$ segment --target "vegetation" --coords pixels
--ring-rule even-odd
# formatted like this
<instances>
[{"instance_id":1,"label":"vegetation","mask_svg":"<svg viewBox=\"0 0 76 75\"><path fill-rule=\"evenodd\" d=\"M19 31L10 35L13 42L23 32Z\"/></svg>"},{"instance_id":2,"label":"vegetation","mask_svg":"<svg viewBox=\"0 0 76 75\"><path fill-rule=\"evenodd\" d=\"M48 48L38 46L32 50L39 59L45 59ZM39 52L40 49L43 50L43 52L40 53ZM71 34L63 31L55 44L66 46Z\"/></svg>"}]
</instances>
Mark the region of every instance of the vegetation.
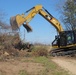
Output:
<instances>
[{"instance_id":1,"label":"vegetation","mask_svg":"<svg viewBox=\"0 0 76 75\"><path fill-rule=\"evenodd\" d=\"M35 58L35 62L40 63L42 63L44 65L45 69L45 70L42 71L40 75L70 75L68 73L63 70L53 62L50 60L48 59L50 58L47 58L43 56L44 57L37 57Z\"/></svg>"},{"instance_id":2,"label":"vegetation","mask_svg":"<svg viewBox=\"0 0 76 75\"><path fill-rule=\"evenodd\" d=\"M48 54L48 51L45 46L35 46L32 50L32 55L35 56L46 56L47 58Z\"/></svg>"},{"instance_id":3,"label":"vegetation","mask_svg":"<svg viewBox=\"0 0 76 75\"><path fill-rule=\"evenodd\" d=\"M24 70L20 70L19 75L30 75Z\"/></svg>"},{"instance_id":4,"label":"vegetation","mask_svg":"<svg viewBox=\"0 0 76 75\"><path fill-rule=\"evenodd\" d=\"M76 28L76 0L66 0L66 1L63 6L63 16L64 14L63 20L65 25L68 31L69 30L75 30Z\"/></svg>"}]
</instances>

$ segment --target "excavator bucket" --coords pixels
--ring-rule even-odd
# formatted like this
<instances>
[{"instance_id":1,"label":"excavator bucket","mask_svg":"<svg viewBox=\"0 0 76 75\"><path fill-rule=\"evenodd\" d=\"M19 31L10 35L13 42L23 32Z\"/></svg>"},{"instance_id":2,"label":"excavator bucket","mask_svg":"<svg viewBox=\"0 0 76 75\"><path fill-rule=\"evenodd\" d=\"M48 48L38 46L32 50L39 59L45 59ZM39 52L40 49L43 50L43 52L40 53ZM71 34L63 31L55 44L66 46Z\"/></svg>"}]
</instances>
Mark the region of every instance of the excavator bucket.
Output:
<instances>
[{"instance_id":1,"label":"excavator bucket","mask_svg":"<svg viewBox=\"0 0 76 75\"><path fill-rule=\"evenodd\" d=\"M28 23L24 24L23 23L24 28L28 31L26 32L32 32L32 28L28 25Z\"/></svg>"},{"instance_id":2,"label":"excavator bucket","mask_svg":"<svg viewBox=\"0 0 76 75\"><path fill-rule=\"evenodd\" d=\"M15 16L14 16L10 18L10 23L13 31L14 30L18 30L21 25L23 24L24 28L28 31L26 32L31 32L32 30L32 28L27 24L29 23L24 24L23 21L24 23L24 19L19 15Z\"/></svg>"},{"instance_id":3,"label":"excavator bucket","mask_svg":"<svg viewBox=\"0 0 76 75\"><path fill-rule=\"evenodd\" d=\"M10 23L13 31L14 30L18 30L19 27L16 21L16 16L14 16L10 18Z\"/></svg>"}]
</instances>

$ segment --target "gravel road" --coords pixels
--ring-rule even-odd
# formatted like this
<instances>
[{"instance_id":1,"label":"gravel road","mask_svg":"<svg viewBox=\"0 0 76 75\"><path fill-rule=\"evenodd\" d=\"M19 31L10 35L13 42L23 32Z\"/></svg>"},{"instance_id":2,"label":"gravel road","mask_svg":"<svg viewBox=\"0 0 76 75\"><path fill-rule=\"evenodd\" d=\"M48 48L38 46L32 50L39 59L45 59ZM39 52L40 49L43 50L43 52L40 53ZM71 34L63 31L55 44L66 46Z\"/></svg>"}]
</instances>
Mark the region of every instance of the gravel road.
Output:
<instances>
[{"instance_id":1,"label":"gravel road","mask_svg":"<svg viewBox=\"0 0 76 75\"><path fill-rule=\"evenodd\" d=\"M76 75L76 58L72 58L60 57L56 57L51 60L53 61L65 70L69 72L70 75Z\"/></svg>"}]
</instances>

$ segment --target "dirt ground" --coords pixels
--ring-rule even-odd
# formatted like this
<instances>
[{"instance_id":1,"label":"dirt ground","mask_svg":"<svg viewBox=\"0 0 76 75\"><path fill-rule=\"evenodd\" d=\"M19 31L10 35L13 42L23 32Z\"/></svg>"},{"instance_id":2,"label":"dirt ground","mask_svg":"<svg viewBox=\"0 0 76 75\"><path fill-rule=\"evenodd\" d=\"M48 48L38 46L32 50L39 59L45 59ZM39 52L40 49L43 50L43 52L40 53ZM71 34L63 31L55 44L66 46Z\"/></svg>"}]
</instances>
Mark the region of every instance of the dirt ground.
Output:
<instances>
[{"instance_id":1,"label":"dirt ground","mask_svg":"<svg viewBox=\"0 0 76 75\"><path fill-rule=\"evenodd\" d=\"M27 75L29 74L25 74L25 72L30 74L28 75L39 75L39 71L40 72L43 70L45 70L45 67L40 63L36 63L32 61L34 60L30 57L31 58L27 57L19 57L17 58L18 57L9 59L7 58L6 60L2 61L0 61L0 75ZM63 69L69 72L70 75L76 75L76 58L72 58L62 57L55 57L51 59L51 60L61 67ZM21 73L22 71L22 74Z\"/></svg>"},{"instance_id":2,"label":"dirt ground","mask_svg":"<svg viewBox=\"0 0 76 75\"><path fill-rule=\"evenodd\" d=\"M76 58L66 57L56 57L51 60L53 61L57 64L64 69L69 72L70 75L76 75Z\"/></svg>"},{"instance_id":3,"label":"dirt ground","mask_svg":"<svg viewBox=\"0 0 76 75\"><path fill-rule=\"evenodd\" d=\"M5 61L0 61L0 75L27 75L25 74L20 74L21 70L23 73L23 71L27 72L31 75L38 75L35 73L37 73L44 69L44 68L40 63L28 62L26 62L30 60L31 61L33 60L29 58L17 58L19 59L15 58L17 59L8 59Z\"/></svg>"}]
</instances>

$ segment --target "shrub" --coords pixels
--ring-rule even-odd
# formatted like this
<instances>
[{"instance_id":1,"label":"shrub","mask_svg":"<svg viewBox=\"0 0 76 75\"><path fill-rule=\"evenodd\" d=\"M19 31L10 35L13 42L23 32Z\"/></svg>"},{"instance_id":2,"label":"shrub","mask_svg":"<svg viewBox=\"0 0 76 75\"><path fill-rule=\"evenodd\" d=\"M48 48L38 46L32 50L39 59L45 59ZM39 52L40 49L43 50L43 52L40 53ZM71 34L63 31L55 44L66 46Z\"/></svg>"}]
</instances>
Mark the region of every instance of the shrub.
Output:
<instances>
[{"instance_id":1,"label":"shrub","mask_svg":"<svg viewBox=\"0 0 76 75\"><path fill-rule=\"evenodd\" d=\"M48 53L47 49L43 47L37 47L39 48L34 48L32 52L33 56L46 56L47 58Z\"/></svg>"}]
</instances>

